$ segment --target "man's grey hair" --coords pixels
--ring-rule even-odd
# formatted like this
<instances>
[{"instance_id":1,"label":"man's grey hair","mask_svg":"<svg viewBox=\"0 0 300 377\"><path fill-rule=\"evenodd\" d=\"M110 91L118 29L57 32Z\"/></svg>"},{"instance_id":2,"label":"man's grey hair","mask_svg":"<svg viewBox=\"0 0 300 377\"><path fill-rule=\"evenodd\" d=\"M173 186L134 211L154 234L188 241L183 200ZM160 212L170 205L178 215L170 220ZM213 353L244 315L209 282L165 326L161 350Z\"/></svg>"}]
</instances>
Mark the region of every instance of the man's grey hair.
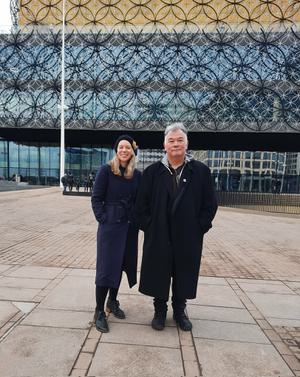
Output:
<instances>
[{"instance_id":1,"label":"man's grey hair","mask_svg":"<svg viewBox=\"0 0 300 377\"><path fill-rule=\"evenodd\" d=\"M165 139L170 132L181 130L187 136L188 131L187 130L183 123L179 122L177 122L172 124L168 126L167 126L164 132Z\"/></svg>"}]
</instances>

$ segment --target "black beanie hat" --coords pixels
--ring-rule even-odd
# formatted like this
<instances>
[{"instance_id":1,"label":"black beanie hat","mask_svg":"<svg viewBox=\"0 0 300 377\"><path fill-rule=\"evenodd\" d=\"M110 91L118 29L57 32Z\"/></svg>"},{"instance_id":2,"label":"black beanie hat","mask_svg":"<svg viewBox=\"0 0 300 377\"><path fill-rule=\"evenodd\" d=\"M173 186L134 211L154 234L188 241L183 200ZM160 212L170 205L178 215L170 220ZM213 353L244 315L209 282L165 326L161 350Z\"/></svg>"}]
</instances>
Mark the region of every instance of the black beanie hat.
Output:
<instances>
[{"instance_id":1,"label":"black beanie hat","mask_svg":"<svg viewBox=\"0 0 300 377\"><path fill-rule=\"evenodd\" d=\"M114 149L116 153L117 151L118 145L120 142L120 141L124 140L128 141L131 145L135 155L137 155L137 149L138 149L136 144L134 140L131 136L127 135L123 135L119 136L114 145Z\"/></svg>"}]
</instances>

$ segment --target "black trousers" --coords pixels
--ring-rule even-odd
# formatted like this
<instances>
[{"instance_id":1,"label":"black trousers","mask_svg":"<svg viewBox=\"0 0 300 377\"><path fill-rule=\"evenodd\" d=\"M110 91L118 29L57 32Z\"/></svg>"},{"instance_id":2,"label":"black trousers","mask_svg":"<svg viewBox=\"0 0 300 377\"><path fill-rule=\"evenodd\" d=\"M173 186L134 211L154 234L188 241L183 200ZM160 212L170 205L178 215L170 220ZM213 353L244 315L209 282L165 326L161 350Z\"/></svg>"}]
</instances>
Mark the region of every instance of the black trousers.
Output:
<instances>
[{"instance_id":1,"label":"black trousers","mask_svg":"<svg viewBox=\"0 0 300 377\"><path fill-rule=\"evenodd\" d=\"M114 301L117 297L118 291L119 288L113 288L98 286L96 284L96 310L99 311L104 311L104 304L107 296L108 290L109 292L109 298Z\"/></svg>"},{"instance_id":2,"label":"black trousers","mask_svg":"<svg viewBox=\"0 0 300 377\"><path fill-rule=\"evenodd\" d=\"M174 313L180 313L184 311L186 307L186 299L178 296L177 290L176 277L173 276L172 281L172 306ZM155 310L155 311L160 312L165 314L167 311L167 307L168 297L154 297L153 302Z\"/></svg>"}]
</instances>

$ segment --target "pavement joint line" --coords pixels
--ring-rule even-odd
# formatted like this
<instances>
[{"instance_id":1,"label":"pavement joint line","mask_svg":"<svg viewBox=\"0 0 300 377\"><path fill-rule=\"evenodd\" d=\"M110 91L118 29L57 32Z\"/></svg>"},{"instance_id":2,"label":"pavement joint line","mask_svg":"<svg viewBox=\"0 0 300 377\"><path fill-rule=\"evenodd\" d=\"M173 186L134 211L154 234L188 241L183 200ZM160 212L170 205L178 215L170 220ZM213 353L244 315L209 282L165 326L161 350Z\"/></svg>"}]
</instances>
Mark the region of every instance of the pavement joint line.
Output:
<instances>
[{"instance_id":1,"label":"pavement joint line","mask_svg":"<svg viewBox=\"0 0 300 377\"><path fill-rule=\"evenodd\" d=\"M28 323L22 323L22 326L27 327L45 328L54 328L59 329L82 330L87 330L90 328L86 328L80 327L82 328L76 327L63 326L47 325L43 325Z\"/></svg>"},{"instance_id":2,"label":"pavement joint line","mask_svg":"<svg viewBox=\"0 0 300 377\"><path fill-rule=\"evenodd\" d=\"M261 330L268 339L269 340L271 345L275 348L276 351L284 361L288 367L292 372L295 376L294 370L291 364L293 363L289 364L287 360L284 356L288 356L287 355L283 353L276 347L274 343L277 342L282 341L283 339L280 333L278 333L274 327L270 324L267 318L263 316L252 301L247 295L247 293L242 290L242 288L239 289L249 298L245 301L251 303L251 307L255 307L257 309L253 310L247 308L247 305L244 301L243 303L246 307L246 308L257 324ZM266 325L267 324L268 324L270 328L266 330L261 322L262 321L264 321ZM259 316L253 314L255 312L259 314ZM293 354L292 356L296 358L294 351ZM261 318L257 317L261 316ZM289 349L291 348L290 346Z\"/></svg>"},{"instance_id":3,"label":"pavement joint line","mask_svg":"<svg viewBox=\"0 0 300 377\"><path fill-rule=\"evenodd\" d=\"M26 318L29 315L30 311L29 313L25 313L16 321L12 323L14 324L10 327L9 328L0 338L0 343L2 343L5 339L14 329L16 327L20 324L22 320Z\"/></svg>"},{"instance_id":4,"label":"pavement joint line","mask_svg":"<svg viewBox=\"0 0 300 377\"><path fill-rule=\"evenodd\" d=\"M178 327L177 325L177 331L180 348L180 351L182 366L184 374L185 377L186 375L186 369L185 362L183 356L182 346L181 342L180 333Z\"/></svg>"},{"instance_id":5,"label":"pavement joint line","mask_svg":"<svg viewBox=\"0 0 300 377\"><path fill-rule=\"evenodd\" d=\"M118 320L113 319L109 321L112 323L116 323L120 324L121 323L123 324L138 325L151 326L150 322L148 325L148 323L132 322L124 321L123 319L122 323L120 320ZM174 328L177 326L175 325L165 324L165 327L168 328Z\"/></svg>"},{"instance_id":6,"label":"pavement joint line","mask_svg":"<svg viewBox=\"0 0 300 377\"><path fill-rule=\"evenodd\" d=\"M130 343L111 341L103 341L101 339L99 343L103 344L107 344L124 345L131 346L146 347L159 348L175 350L180 350L180 345L176 347L166 346L162 345L144 344ZM152 331L156 331L158 330L154 330Z\"/></svg>"},{"instance_id":7,"label":"pavement joint line","mask_svg":"<svg viewBox=\"0 0 300 377\"><path fill-rule=\"evenodd\" d=\"M83 370L86 372L84 373L85 377L87 375L92 364L93 358L94 357L98 347L100 341L103 333L99 332L99 337L97 338L90 338L89 336L91 333L93 328L96 328L95 325L92 325L90 326L84 341L82 345L81 346L80 350L69 373L69 377L70 375L71 377L73 370L78 369L76 366L77 363L81 354L86 352L83 351L83 349L88 339L97 339L96 344L96 346L93 353L92 354L91 360L87 368Z\"/></svg>"},{"instance_id":8,"label":"pavement joint line","mask_svg":"<svg viewBox=\"0 0 300 377\"><path fill-rule=\"evenodd\" d=\"M226 323L239 324L252 325L256 326L256 324L254 323L238 321L223 320L219 319L203 318L194 318L190 316L188 317L194 321L204 321L215 322Z\"/></svg>"},{"instance_id":9,"label":"pavement joint line","mask_svg":"<svg viewBox=\"0 0 300 377\"><path fill-rule=\"evenodd\" d=\"M195 359L197 364L199 376L203 376L202 372L202 368L197 351L196 352L196 348L193 335L192 330L189 332L191 336L191 340L195 356ZM179 339L181 339L180 331L178 328L179 334ZM182 349L182 346L181 347Z\"/></svg>"}]
</instances>

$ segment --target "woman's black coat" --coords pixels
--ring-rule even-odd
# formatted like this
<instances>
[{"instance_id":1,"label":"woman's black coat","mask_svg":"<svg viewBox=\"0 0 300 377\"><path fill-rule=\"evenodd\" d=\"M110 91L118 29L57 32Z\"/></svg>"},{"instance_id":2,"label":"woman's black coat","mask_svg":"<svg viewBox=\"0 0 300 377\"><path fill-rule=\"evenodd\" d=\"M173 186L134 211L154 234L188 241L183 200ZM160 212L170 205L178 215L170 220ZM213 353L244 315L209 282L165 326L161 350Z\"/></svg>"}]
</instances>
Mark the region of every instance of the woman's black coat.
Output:
<instances>
[{"instance_id":1,"label":"woman's black coat","mask_svg":"<svg viewBox=\"0 0 300 377\"><path fill-rule=\"evenodd\" d=\"M96 219L99 223L97 235L97 253L96 276L96 285L117 288L119 287L122 269L126 272L130 288L136 284L137 256L137 249L138 231L132 222L132 213L137 191L141 176L140 171L135 170L132 179L127 179L123 177L113 174L109 165L102 165L96 176L92 194L92 206Z\"/></svg>"},{"instance_id":2,"label":"woman's black coat","mask_svg":"<svg viewBox=\"0 0 300 377\"><path fill-rule=\"evenodd\" d=\"M210 228L217 209L216 197L213 187L209 168L200 162L193 160L187 162L182 173L177 196L173 200L173 182L171 172L162 162L158 162L145 169L136 201L135 212L140 228L144 231L144 242L140 284L139 288L140 292L154 297L167 298L169 294L170 281L173 274L176 274L178 298L195 299L201 259L203 236Z\"/></svg>"}]
</instances>

